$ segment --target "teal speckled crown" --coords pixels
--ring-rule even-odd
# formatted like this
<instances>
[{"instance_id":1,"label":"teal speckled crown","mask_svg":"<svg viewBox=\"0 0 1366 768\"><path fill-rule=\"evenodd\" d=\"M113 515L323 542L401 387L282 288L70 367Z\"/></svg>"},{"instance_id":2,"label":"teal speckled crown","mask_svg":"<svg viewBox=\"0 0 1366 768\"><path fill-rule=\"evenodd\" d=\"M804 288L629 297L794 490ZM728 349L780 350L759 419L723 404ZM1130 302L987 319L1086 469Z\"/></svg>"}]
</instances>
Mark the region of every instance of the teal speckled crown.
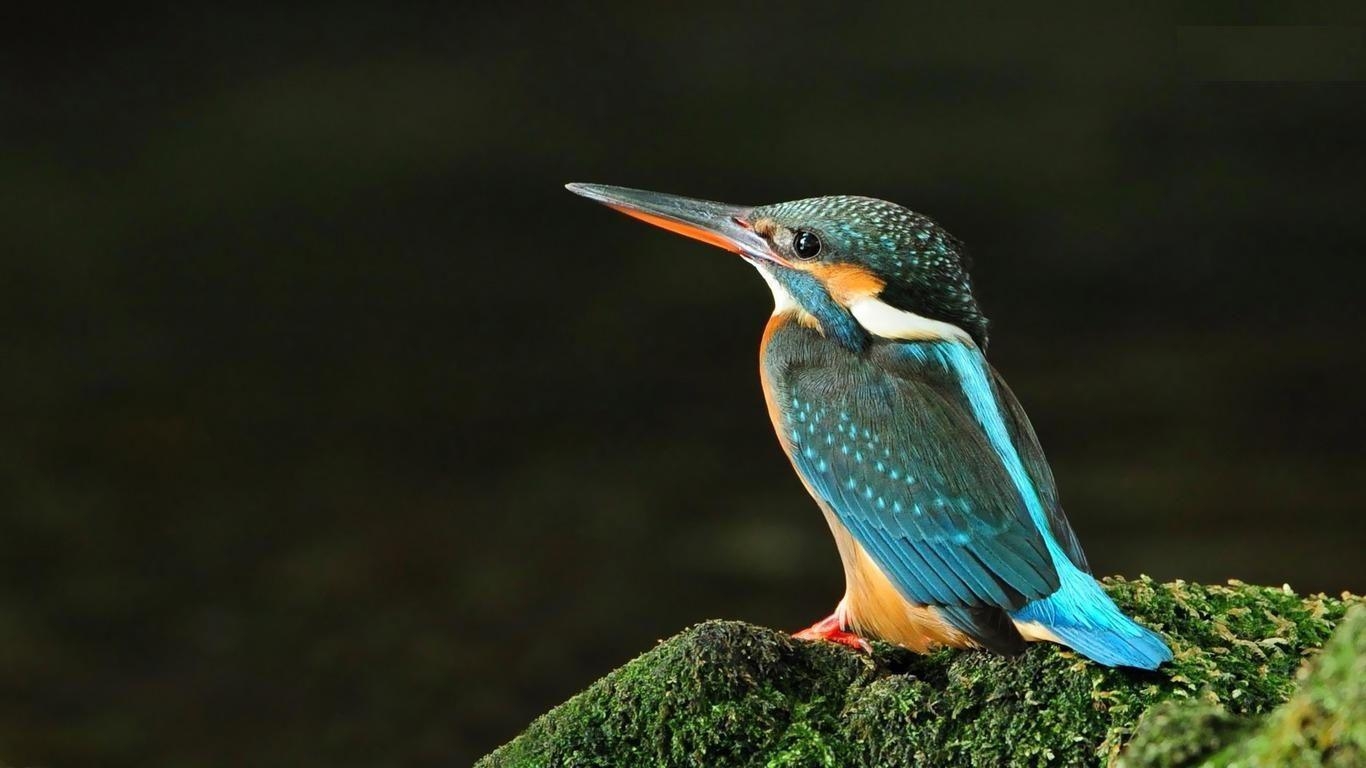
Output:
<instances>
[{"instance_id":1,"label":"teal speckled crown","mask_svg":"<svg viewBox=\"0 0 1366 768\"><path fill-rule=\"evenodd\" d=\"M759 207L751 214L755 219L768 218L785 227L817 231L826 245L826 260L863 265L888 283L881 296L882 300L900 309L959 326L985 349L988 323L974 296L968 269L970 264L961 242L928 217L887 201L861 196L823 196Z\"/></svg>"}]
</instances>

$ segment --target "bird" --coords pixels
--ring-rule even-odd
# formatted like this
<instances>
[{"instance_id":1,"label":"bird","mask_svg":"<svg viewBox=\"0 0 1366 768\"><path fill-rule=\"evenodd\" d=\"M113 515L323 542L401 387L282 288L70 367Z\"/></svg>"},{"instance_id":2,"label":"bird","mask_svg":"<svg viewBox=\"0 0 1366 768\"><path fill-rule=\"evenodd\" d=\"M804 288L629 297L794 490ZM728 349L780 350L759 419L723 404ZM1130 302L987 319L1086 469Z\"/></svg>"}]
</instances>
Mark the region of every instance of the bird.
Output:
<instances>
[{"instance_id":1,"label":"bird","mask_svg":"<svg viewBox=\"0 0 1366 768\"><path fill-rule=\"evenodd\" d=\"M868 651L870 637L924 653L939 647L976 648L1011 657L1038 641L1057 642L1104 666L1154 670L1173 656L1163 637L1122 613L1093 576L1078 538L1063 511L1053 475L1026 413L1004 380L987 360L988 322L973 291L964 245L931 219L892 202L861 196L823 196L761 206L742 206L617 186L572 183L566 189L635 218L731 252L755 267L774 295L774 309L761 336L760 379L769 415L783 451L829 524L843 566L846 590L830 615L794 636L806 640L825 640Z\"/></svg>"}]
</instances>

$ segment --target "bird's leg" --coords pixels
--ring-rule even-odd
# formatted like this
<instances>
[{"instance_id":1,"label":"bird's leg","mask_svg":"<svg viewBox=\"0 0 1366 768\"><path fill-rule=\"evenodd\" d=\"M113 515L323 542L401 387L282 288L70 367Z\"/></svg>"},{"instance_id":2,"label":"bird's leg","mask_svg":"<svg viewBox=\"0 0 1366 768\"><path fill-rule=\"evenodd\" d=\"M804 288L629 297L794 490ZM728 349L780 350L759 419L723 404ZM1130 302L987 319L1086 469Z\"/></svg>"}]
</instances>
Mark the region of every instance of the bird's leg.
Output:
<instances>
[{"instance_id":1,"label":"bird's leg","mask_svg":"<svg viewBox=\"0 0 1366 768\"><path fill-rule=\"evenodd\" d=\"M863 638L852 632L846 631L847 621L847 613L843 599L836 609L834 613L805 629L795 633L793 637L798 639L815 641L823 640L840 644L868 653L872 651L870 644Z\"/></svg>"}]
</instances>

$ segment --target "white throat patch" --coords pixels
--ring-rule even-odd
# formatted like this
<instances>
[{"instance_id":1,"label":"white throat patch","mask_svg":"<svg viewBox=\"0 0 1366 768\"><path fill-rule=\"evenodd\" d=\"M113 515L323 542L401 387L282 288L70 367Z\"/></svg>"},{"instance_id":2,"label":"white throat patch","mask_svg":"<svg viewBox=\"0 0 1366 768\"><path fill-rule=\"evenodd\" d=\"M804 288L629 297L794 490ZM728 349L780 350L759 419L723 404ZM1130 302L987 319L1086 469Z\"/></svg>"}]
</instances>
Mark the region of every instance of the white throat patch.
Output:
<instances>
[{"instance_id":1,"label":"white throat patch","mask_svg":"<svg viewBox=\"0 0 1366 768\"><path fill-rule=\"evenodd\" d=\"M872 335L888 339L933 341L938 340L956 341L971 346L976 346L971 336L954 324L935 320L893 307L872 296L858 299L849 305L848 309L858 323ZM774 296L774 315L796 313L800 316L811 318L785 287L765 267L755 265Z\"/></svg>"},{"instance_id":2,"label":"white throat patch","mask_svg":"<svg viewBox=\"0 0 1366 768\"><path fill-rule=\"evenodd\" d=\"M757 270L769 287L774 297L774 316L800 309L796 301L785 287L764 267L755 265Z\"/></svg>"}]
</instances>

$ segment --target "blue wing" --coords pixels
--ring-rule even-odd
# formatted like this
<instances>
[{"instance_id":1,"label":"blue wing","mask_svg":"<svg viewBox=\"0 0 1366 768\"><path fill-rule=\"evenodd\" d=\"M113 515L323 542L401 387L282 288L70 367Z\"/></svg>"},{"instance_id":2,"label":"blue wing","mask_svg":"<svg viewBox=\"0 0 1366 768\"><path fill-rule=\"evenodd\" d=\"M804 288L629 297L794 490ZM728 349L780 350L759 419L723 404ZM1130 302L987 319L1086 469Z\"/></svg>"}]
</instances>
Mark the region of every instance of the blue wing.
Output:
<instances>
[{"instance_id":1,"label":"blue wing","mask_svg":"<svg viewBox=\"0 0 1366 768\"><path fill-rule=\"evenodd\" d=\"M799 472L906 598L925 605L1015 609L1058 590L1060 580L1043 537L1033 522L1019 489L973 412L964 389L951 370L924 356L904 353L916 345L896 345L861 360L848 360L842 370L832 371L828 365L792 372L785 376L777 404L786 445Z\"/></svg>"}]
</instances>

